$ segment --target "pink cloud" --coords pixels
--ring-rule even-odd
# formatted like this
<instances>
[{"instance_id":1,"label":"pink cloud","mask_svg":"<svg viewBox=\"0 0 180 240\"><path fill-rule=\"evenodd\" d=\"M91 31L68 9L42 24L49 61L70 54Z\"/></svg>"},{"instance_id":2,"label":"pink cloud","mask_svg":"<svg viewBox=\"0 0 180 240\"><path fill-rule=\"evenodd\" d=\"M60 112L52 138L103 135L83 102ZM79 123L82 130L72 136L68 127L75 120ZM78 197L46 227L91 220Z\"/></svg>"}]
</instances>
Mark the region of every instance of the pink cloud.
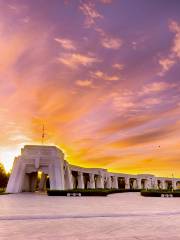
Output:
<instances>
[{"instance_id":1,"label":"pink cloud","mask_svg":"<svg viewBox=\"0 0 180 240\"><path fill-rule=\"evenodd\" d=\"M113 0L100 0L101 3L106 4L111 4Z\"/></svg>"},{"instance_id":2,"label":"pink cloud","mask_svg":"<svg viewBox=\"0 0 180 240\"><path fill-rule=\"evenodd\" d=\"M173 40L173 44L170 50L170 52L168 56L159 60L159 63L162 68L162 70L157 74L161 76L162 76L174 66L172 65L175 65L177 61L177 57L179 60L180 56L180 24L178 24L178 22L172 20L171 22L170 20L169 27L170 31L171 31L176 34L175 35Z\"/></svg>"},{"instance_id":3,"label":"pink cloud","mask_svg":"<svg viewBox=\"0 0 180 240\"><path fill-rule=\"evenodd\" d=\"M81 7L79 7L82 12L85 16L85 26L88 27L89 27L95 24L97 19L101 19L104 17L96 10L95 5L93 2L86 2L88 3L83 2L80 6Z\"/></svg>"},{"instance_id":4,"label":"pink cloud","mask_svg":"<svg viewBox=\"0 0 180 240\"><path fill-rule=\"evenodd\" d=\"M58 59L58 61L67 66L73 69L78 68L80 65L85 66L89 66L95 63L100 62L100 60L95 57L83 54L78 53L74 53L70 54L71 53L64 53L66 54L62 54Z\"/></svg>"},{"instance_id":5,"label":"pink cloud","mask_svg":"<svg viewBox=\"0 0 180 240\"><path fill-rule=\"evenodd\" d=\"M156 82L149 84L145 85L140 93L140 95L144 95L156 93L164 91L174 87L174 84L172 84L164 82Z\"/></svg>"},{"instance_id":6,"label":"pink cloud","mask_svg":"<svg viewBox=\"0 0 180 240\"><path fill-rule=\"evenodd\" d=\"M180 58L180 24L179 24L175 21L171 21L169 25L170 30L175 33L174 44L172 48L172 52L174 52L178 58L179 56Z\"/></svg>"},{"instance_id":7,"label":"pink cloud","mask_svg":"<svg viewBox=\"0 0 180 240\"><path fill-rule=\"evenodd\" d=\"M101 44L104 48L116 50L123 46L123 40L121 38L115 37L105 32L102 28L96 27L95 26L95 31L99 34L100 38L100 42Z\"/></svg>"},{"instance_id":8,"label":"pink cloud","mask_svg":"<svg viewBox=\"0 0 180 240\"><path fill-rule=\"evenodd\" d=\"M72 40L64 38L55 38L54 40L60 44L64 49L72 50L76 50L76 48Z\"/></svg>"},{"instance_id":9,"label":"pink cloud","mask_svg":"<svg viewBox=\"0 0 180 240\"><path fill-rule=\"evenodd\" d=\"M116 38L108 36L105 37L101 39L101 43L104 48L116 50L120 48L122 46L123 42L120 38Z\"/></svg>"},{"instance_id":10,"label":"pink cloud","mask_svg":"<svg viewBox=\"0 0 180 240\"><path fill-rule=\"evenodd\" d=\"M112 67L119 70L123 70L124 69L124 65L122 64L116 63L112 65Z\"/></svg>"},{"instance_id":11,"label":"pink cloud","mask_svg":"<svg viewBox=\"0 0 180 240\"><path fill-rule=\"evenodd\" d=\"M175 64L175 60L173 60L170 58L163 58L159 60L159 63L162 68L161 72L158 74L161 76L163 76L166 72L170 70L173 65Z\"/></svg>"},{"instance_id":12,"label":"pink cloud","mask_svg":"<svg viewBox=\"0 0 180 240\"><path fill-rule=\"evenodd\" d=\"M92 77L101 79L107 81L118 81L120 79L119 76L115 75L108 75L105 73L101 71L97 71L91 74L92 76Z\"/></svg>"}]
</instances>

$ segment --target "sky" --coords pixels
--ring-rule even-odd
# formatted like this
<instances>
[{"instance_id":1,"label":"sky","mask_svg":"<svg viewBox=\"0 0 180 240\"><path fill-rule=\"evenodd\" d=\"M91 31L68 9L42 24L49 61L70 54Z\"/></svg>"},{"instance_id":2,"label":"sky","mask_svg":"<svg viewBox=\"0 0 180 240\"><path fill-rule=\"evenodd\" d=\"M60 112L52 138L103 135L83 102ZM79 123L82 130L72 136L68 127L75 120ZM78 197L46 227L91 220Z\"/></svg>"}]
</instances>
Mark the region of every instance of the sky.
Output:
<instances>
[{"instance_id":1,"label":"sky","mask_svg":"<svg viewBox=\"0 0 180 240\"><path fill-rule=\"evenodd\" d=\"M56 145L64 151L66 158L70 163L85 167L101 167L110 171L135 174L142 173L151 173L160 176L175 176L180 177L180 52L180 1L176 0L69 0L0 0L0 145L0 160L8 171L12 167L13 159L19 152L21 147L26 144L41 144L42 125L45 124L45 145Z\"/></svg>"}]
</instances>

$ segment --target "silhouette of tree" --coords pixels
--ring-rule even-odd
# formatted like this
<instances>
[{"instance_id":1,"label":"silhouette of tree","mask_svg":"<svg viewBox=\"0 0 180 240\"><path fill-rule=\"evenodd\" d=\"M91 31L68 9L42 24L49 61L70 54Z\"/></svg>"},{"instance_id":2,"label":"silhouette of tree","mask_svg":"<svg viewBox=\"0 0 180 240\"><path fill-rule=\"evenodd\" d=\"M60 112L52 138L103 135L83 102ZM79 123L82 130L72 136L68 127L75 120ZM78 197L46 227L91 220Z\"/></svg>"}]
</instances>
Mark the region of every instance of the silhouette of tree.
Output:
<instances>
[{"instance_id":1,"label":"silhouette of tree","mask_svg":"<svg viewBox=\"0 0 180 240\"><path fill-rule=\"evenodd\" d=\"M7 174L4 167L2 163L0 163L0 188L4 188L8 185L7 184L9 178L9 174Z\"/></svg>"}]
</instances>

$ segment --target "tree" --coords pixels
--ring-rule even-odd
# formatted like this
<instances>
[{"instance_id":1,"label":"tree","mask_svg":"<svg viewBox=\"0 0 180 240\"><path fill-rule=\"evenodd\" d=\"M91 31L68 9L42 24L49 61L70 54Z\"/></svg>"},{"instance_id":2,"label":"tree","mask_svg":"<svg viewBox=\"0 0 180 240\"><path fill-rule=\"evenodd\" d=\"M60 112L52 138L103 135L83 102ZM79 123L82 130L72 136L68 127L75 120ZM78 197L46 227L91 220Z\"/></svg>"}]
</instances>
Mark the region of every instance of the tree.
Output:
<instances>
[{"instance_id":1,"label":"tree","mask_svg":"<svg viewBox=\"0 0 180 240\"><path fill-rule=\"evenodd\" d=\"M7 184L9 178L9 174L7 174L4 167L2 163L0 163L0 188L4 188L8 185Z\"/></svg>"}]
</instances>

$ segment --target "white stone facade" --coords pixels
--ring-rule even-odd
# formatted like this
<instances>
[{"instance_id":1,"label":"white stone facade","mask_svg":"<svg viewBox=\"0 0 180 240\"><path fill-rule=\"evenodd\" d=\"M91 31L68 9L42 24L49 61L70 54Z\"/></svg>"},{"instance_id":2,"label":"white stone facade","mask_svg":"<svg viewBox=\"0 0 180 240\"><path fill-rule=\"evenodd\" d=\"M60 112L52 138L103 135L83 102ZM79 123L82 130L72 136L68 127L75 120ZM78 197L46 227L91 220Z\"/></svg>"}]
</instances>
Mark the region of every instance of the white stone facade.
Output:
<instances>
[{"instance_id":1,"label":"white stone facade","mask_svg":"<svg viewBox=\"0 0 180 240\"><path fill-rule=\"evenodd\" d=\"M154 175L146 174L133 175L120 173L113 173L109 172L105 169L95 168L85 168L77 166L71 165L64 159L64 155L61 150L54 146L26 145L21 151L21 155L15 158L12 171L7 187L6 192L11 193L17 193L25 191L35 191L37 188L38 172L42 172L40 180L38 183L38 189L43 191L46 187L47 178L49 179L50 189L62 190L67 189L87 189L85 188L93 189L97 188L118 189L148 189L153 188L158 189L164 189L171 188L176 189L180 183L180 179L174 178L169 178L155 177Z\"/></svg>"}]
</instances>

